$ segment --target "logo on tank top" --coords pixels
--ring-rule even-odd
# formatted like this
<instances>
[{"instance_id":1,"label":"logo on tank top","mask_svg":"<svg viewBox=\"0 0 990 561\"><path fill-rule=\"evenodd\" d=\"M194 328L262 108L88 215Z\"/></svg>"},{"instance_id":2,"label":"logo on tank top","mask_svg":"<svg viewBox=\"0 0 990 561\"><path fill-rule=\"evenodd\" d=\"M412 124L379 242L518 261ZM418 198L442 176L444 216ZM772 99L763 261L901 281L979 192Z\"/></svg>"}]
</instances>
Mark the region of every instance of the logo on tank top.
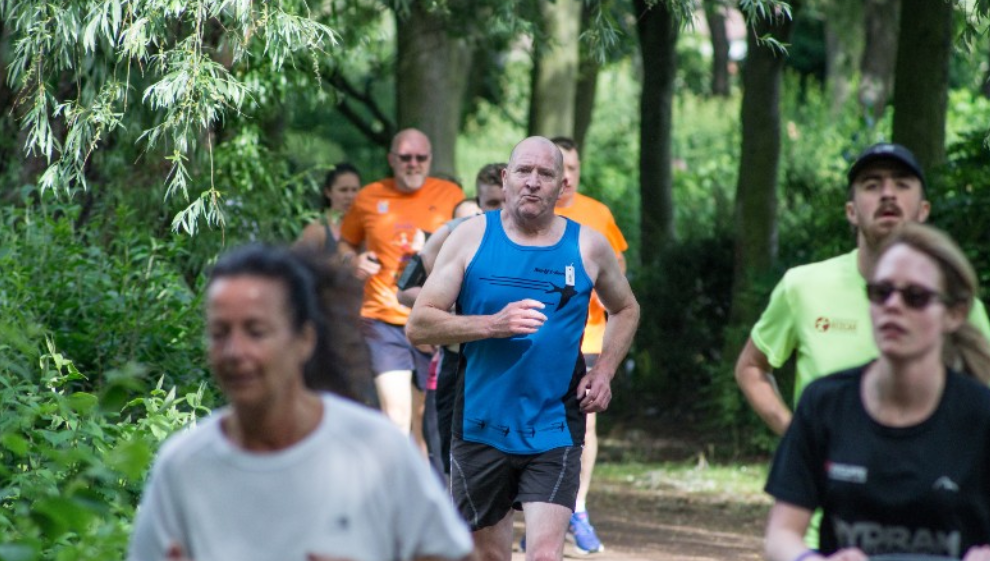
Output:
<instances>
[{"instance_id":1,"label":"logo on tank top","mask_svg":"<svg viewBox=\"0 0 990 561\"><path fill-rule=\"evenodd\" d=\"M820 316L815 320L814 327L817 332L824 333L857 333L857 321L848 319L838 318L830 318L826 316Z\"/></svg>"},{"instance_id":2,"label":"logo on tank top","mask_svg":"<svg viewBox=\"0 0 990 561\"><path fill-rule=\"evenodd\" d=\"M377 212L380 214L386 214L389 209L389 203L386 199L381 201L378 201L377 206Z\"/></svg>"},{"instance_id":3,"label":"logo on tank top","mask_svg":"<svg viewBox=\"0 0 990 561\"><path fill-rule=\"evenodd\" d=\"M560 294L559 300L556 304L556 310L562 309L577 293L575 286L576 282L576 275L574 265L565 266L563 271L552 267L534 267L533 273L555 277L564 277L562 282L559 286L560 280L555 278L556 283L549 280L543 281L495 275L481 278L481 280L497 286L505 286L540 291L544 294Z\"/></svg>"}]
</instances>

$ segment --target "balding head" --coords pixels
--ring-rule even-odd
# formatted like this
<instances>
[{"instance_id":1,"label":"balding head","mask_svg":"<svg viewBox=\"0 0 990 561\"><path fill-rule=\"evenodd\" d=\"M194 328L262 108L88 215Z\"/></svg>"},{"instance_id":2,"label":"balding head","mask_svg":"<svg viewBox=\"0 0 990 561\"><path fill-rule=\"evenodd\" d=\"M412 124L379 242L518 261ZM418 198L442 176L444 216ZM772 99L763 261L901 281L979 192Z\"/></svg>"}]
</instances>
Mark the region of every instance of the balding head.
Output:
<instances>
[{"instance_id":1,"label":"balding head","mask_svg":"<svg viewBox=\"0 0 990 561\"><path fill-rule=\"evenodd\" d=\"M516 145L511 152L508 167L512 168L514 163L520 154L534 150L546 149L552 153L555 173L558 179L562 176L563 170L563 156L559 148L550 139L540 136L532 136L523 140Z\"/></svg>"},{"instance_id":2,"label":"balding head","mask_svg":"<svg viewBox=\"0 0 990 561\"><path fill-rule=\"evenodd\" d=\"M393 137L390 150L394 152L398 151L404 143L412 143L421 147L425 146L427 152L431 152L431 144L429 138L420 130L413 128L408 128L400 131Z\"/></svg>"},{"instance_id":3,"label":"balding head","mask_svg":"<svg viewBox=\"0 0 990 561\"><path fill-rule=\"evenodd\" d=\"M412 192L421 188L429 174L432 155L430 142L427 136L417 129L409 128L401 131L394 136L388 158L389 165L392 169L395 180L396 188L403 192Z\"/></svg>"}]
</instances>

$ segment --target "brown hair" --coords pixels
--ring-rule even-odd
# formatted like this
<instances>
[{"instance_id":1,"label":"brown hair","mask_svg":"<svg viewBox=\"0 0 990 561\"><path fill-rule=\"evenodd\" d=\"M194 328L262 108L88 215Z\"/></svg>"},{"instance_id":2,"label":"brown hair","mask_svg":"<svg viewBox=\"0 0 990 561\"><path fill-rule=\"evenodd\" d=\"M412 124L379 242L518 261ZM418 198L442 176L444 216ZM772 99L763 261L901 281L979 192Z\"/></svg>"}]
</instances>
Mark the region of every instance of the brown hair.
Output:
<instances>
[{"instance_id":1,"label":"brown hair","mask_svg":"<svg viewBox=\"0 0 990 561\"><path fill-rule=\"evenodd\" d=\"M506 168L506 163L491 163L482 167L479 171L476 177L476 186L481 184L490 185L496 185L501 186L502 182L501 172Z\"/></svg>"},{"instance_id":2,"label":"brown hair","mask_svg":"<svg viewBox=\"0 0 990 561\"><path fill-rule=\"evenodd\" d=\"M329 170L324 180L321 190L321 195L324 190L331 189L333 185L340 176L346 174L354 174L358 179L359 186L361 183L361 177L359 172L356 167L346 162L342 162L337 164ZM329 208L331 204L330 200L324 194L324 208Z\"/></svg>"},{"instance_id":3,"label":"brown hair","mask_svg":"<svg viewBox=\"0 0 990 561\"><path fill-rule=\"evenodd\" d=\"M563 136L552 137L551 141L559 147L560 149L570 151L578 151L578 147L576 142L572 138Z\"/></svg>"},{"instance_id":4,"label":"brown hair","mask_svg":"<svg viewBox=\"0 0 990 561\"><path fill-rule=\"evenodd\" d=\"M330 263L322 253L304 249L294 249L262 244L252 244L226 252L211 270L207 286L222 278L238 276L257 276L281 282L286 290L288 309L293 328L298 332L307 324L312 325L318 337L313 355L304 366L303 375L308 388L320 391L329 391L350 399L358 399L355 389L359 380L371 379L370 357L361 332L360 308L363 286L347 267Z\"/></svg>"},{"instance_id":5,"label":"brown hair","mask_svg":"<svg viewBox=\"0 0 990 561\"><path fill-rule=\"evenodd\" d=\"M905 245L928 256L937 264L943 277L944 291L947 306L961 308L968 315L979 292L979 286L975 270L958 245L945 233L933 227L917 223L906 223L889 238L880 251L881 256L896 245ZM967 320L959 329L946 335L943 347L943 360L947 366L963 371L986 383L990 381L990 341Z\"/></svg>"}]
</instances>

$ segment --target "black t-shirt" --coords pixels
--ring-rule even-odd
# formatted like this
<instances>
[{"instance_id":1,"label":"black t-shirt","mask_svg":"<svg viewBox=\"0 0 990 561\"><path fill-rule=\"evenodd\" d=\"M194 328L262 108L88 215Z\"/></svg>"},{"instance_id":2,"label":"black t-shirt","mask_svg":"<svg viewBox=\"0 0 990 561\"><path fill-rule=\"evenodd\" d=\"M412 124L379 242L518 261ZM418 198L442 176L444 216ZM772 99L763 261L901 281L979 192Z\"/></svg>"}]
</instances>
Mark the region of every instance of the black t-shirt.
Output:
<instances>
[{"instance_id":1,"label":"black t-shirt","mask_svg":"<svg viewBox=\"0 0 990 561\"><path fill-rule=\"evenodd\" d=\"M897 428L882 425L869 416L862 403L860 393L864 366L818 379L805 389L791 424L776 454L765 490L780 501L812 510L820 507L824 511L820 529L820 549L825 555L845 547L858 547L867 554L910 553L960 557L973 545L990 543L990 390L975 380L950 371L940 403L930 417L917 425Z\"/></svg>"}]
</instances>

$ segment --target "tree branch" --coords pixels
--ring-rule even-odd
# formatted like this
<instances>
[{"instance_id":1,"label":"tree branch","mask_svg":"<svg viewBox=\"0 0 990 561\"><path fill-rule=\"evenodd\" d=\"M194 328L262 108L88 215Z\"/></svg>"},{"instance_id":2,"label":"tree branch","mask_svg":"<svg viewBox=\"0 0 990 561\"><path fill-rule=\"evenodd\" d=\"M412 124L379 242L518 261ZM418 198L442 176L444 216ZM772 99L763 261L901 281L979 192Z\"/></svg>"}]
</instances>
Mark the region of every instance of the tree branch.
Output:
<instances>
[{"instance_id":1,"label":"tree branch","mask_svg":"<svg viewBox=\"0 0 990 561\"><path fill-rule=\"evenodd\" d=\"M344 94L345 100L339 103L338 107L342 115L346 118L370 140L379 145L388 147L396 125L384 113L374 99L370 91L370 82L365 85L364 92L352 85L339 71L335 70L327 74L327 80L333 88ZM372 122L370 122L361 115L352 106L347 103L346 98L354 99L372 114ZM373 125L380 124L379 130Z\"/></svg>"}]
</instances>

